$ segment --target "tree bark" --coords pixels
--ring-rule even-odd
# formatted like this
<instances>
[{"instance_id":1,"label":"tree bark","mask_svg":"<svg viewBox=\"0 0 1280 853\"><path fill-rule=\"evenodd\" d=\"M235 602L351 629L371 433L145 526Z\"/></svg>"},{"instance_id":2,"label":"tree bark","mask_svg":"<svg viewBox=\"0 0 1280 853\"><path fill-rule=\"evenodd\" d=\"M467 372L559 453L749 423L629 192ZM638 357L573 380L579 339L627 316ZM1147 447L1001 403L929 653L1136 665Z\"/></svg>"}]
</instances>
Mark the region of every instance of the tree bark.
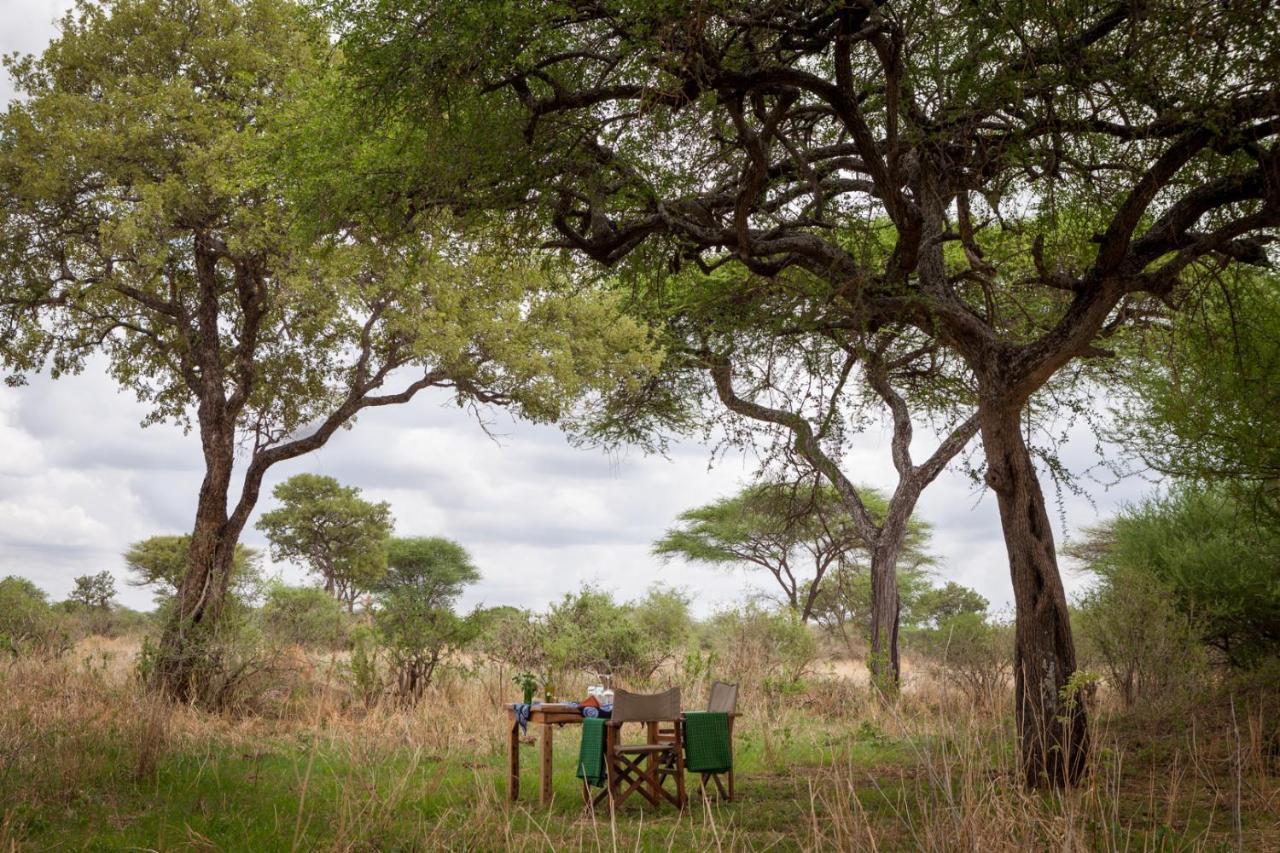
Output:
<instances>
[{"instance_id":1,"label":"tree bark","mask_svg":"<svg viewBox=\"0 0 1280 853\"><path fill-rule=\"evenodd\" d=\"M1085 770L1088 748L1087 722L1083 704L1066 690L1076 664L1065 594L1058 568L1050 520L1033 462L1021 431L1020 406L985 406L980 413L980 430L988 466L987 482L996 493L1009 561L1016 611L1015 646L1015 693L1017 729L1021 747L1021 771L1030 787L1074 785Z\"/></svg>"},{"instance_id":2,"label":"tree bark","mask_svg":"<svg viewBox=\"0 0 1280 853\"><path fill-rule=\"evenodd\" d=\"M227 512L227 502L232 469L232 458L228 451L226 459L208 467L201 489L191 539L188 567L175 596L174 610L161 637L155 672L157 686L165 693L180 701L190 701L200 696L201 667L210 662L211 649L207 646L210 632L220 619L232 570L239 529L231 530Z\"/></svg>"},{"instance_id":3,"label":"tree bark","mask_svg":"<svg viewBox=\"0 0 1280 853\"><path fill-rule=\"evenodd\" d=\"M915 500L903 503L891 503L888 516L872 551L870 570L871 588L871 629L869 665L873 684L882 691L895 691L900 680L900 659L897 636L899 601L896 567L900 549L906 534L906 521Z\"/></svg>"}]
</instances>

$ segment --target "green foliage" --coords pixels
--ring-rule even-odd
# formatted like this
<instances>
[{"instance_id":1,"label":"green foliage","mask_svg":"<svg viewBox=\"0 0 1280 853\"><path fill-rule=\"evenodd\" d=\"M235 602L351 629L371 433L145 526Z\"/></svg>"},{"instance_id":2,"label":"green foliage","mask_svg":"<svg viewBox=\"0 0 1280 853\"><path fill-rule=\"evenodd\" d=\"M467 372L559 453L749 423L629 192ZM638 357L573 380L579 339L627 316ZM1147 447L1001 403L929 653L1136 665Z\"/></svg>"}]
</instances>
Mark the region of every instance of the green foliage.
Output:
<instances>
[{"instance_id":1,"label":"green foliage","mask_svg":"<svg viewBox=\"0 0 1280 853\"><path fill-rule=\"evenodd\" d=\"M144 636L155 627L154 614L141 612L117 605L108 608L90 607L75 601L67 600L59 604L60 618L63 628L71 638L78 639L95 636L112 638Z\"/></svg>"},{"instance_id":2,"label":"green foliage","mask_svg":"<svg viewBox=\"0 0 1280 853\"><path fill-rule=\"evenodd\" d=\"M157 604L162 609L167 609L189 566L191 536L184 535L157 535L131 544L123 555L126 567L134 576L128 582L135 586L152 587ZM234 607L247 607L259 597L261 584L261 556L257 550L239 543L235 549L229 585L230 604Z\"/></svg>"},{"instance_id":3,"label":"green foliage","mask_svg":"<svg viewBox=\"0 0 1280 853\"><path fill-rule=\"evenodd\" d=\"M777 688L794 684L802 679L817 654L817 643L810 629L790 609L768 609L754 602L741 607L719 611L707 621L703 629L703 642L716 657L716 677L741 684L763 683L766 678Z\"/></svg>"},{"instance_id":4,"label":"green foliage","mask_svg":"<svg viewBox=\"0 0 1280 853\"><path fill-rule=\"evenodd\" d=\"M550 637L545 619L531 612L512 608L512 612L501 612L490 618L482 614L480 620L484 626L479 645L484 654L492 661L519 671L548 672L547 642Z\"/></svg>"},{"instance_id":5,"label":"green foliage","mask_svg":"<svg viewBox=\"0 0 1280 853\"><path fill-rule=\"evenodd\" d=\"M1134 584L1136 595L1147 589L1155 597L1164 589L1170 603L1199 629L1202 639L1223 654L1235 666L1252 666L1280 650L1280 538L1275 527L1260 524L1251 509L1223 489L1180 485L1164 496L1150 498L1121 511L1108 525L1096 531L1074 554L1084 559L1086 569L1098 575L1104 589L1110 586L1122 592Z\"/></svg>"},{"instance_id":6,"label":"green foliage","mask_svg":"<svg viewBox=\"0 0 1280 853\"><path fill-rule=\"evenodd\" d=\"M77 576L74 580L75 585L68 599L86 607L101 609L109 609L116 594L115 581L114 577L110 571L104 570L94 575Z\"/></svg>"},{"instance_id":7,"label":"green foliage","mask_svg":"<svg viewBox=\"0 0 1280 853\"><path fill-rule=\"evenodd\" d=\"M1174 605L1170 590L1149 573L1129 567L1119 567L1099 577L1096 584L1079 600L1074 620L1079 636L1079 657L1081 666L1102 672L1127 709L1141 702L1147 705L1186 695L1186 689L1201 683L1208 673L1208 661L1196 623Z\"/></svg>"},{"instance_id":8,"label":"green foliage","mask_svg":"<svg viewBox=\"0 0 1280 853\"><path fill-rule=\"evenodd\" d=\"M961 689L973 703L989 706L997 697L1011 675L1014 659L1013 626L991 623L983 613L969 611L942 619L933 629L920 633L919 642L935 675Z\"/></svg>"},{"instance_id":9,"label":"green foliage","mask_svg":"<svg viewBox=\"0 0 1280 853\"><path fill-rule=\"evenodd\" d=\"M870 561L867 546L858 536L846 505L834 487L810 477L797 482L771 481L748 486L735 495L680 513L679 523L653 544L653 553L668 561L674 557L711 566L765 570L773 577L788 604L804 621L818 616L818 609L831 606L833 593L828 594L827 573L853 575ZM927 553L928 526L915 520L910 525L900 561L910 567L930 562ZM888 506L884 496L872 488L858 490L874 519L882 520Z\"/></svg>"},{"instance_id":10,"label":"green foliage","mask_svg":"<svg viewBox=\"0 0 1280 853\"><path fill-rule=\"evenodd\" d=\"M926 586L909 599L903 598L904 622L908 627L935 627L952 618L964 614L985 614L989 606L988 600L972 589L948 580L942 587Z\"/></svg>"},{"instance_id":11,"label":"green foliage","mask_svg":"<svg viewBox=\"0 0 1280 853\"><path fill-rule=\"evenodd\" d=\"M680 589L666 588L656 583L649 588L645 597L630 603L631 617L641 633L655 648L664 652L664 658L675 653L686 645L693 632L693 622L690 612L691 598Z\"/></svg>"},{"instance_id":12,"label":"green foliage","mask_svg":"<svg viewBox=\"0 0 1280 853\"><path fill-rule=\"evenodd\" d=\"M362 500L359 488L342 486L332 477L302 473L289 478L275 487L272 494L281 506L262 515L256 525L270 540L272 556L277 560L297 560L322 579L326 591L347 604L348 611L352 610L358 595L371 589L386 571L386 541L393 530L389 504Z\"/></svg>"},{"instance_id":13,"label":"green foliage","mask_svg":"<svg viewBox=\"0 0 1280 853\"><path fill-rule=\"evenodd\" d=\"M1272 272L1231 269L1194 294L1186 310L1169 324L1153 328L1133 350L1145 361L1139 370L1128 365L1118 389L1131 391L1121 409L1121 427L1113 437L1140 452L1145 460L1167 474L1223 486L1247 503L1261 507L1274 525L1280 525L1280 390L1280 277Z\"/></svg>"},{"instance_id":14,"label":"green foliage","mask_svg":"<svg viewBox=\"0 0 1280 853\"><path fill-rule=\"evenodd\" d=\"M466 586L480 579L480 575L463 547L447 538L395 538L387 544L387 574L377 585L374 621L396 681L396 693L402 701L416 702L430 683L442 661L451 652L460 649L477 636L477 624L471 619L458 616L452 609Z\"/></svg>"},{"instance_id":15,"label":"green foliage","mask_svg":"<svg viewBox=\"0 0 1280 853\"><path fill-rule=\"evenodd\" d=\"M634 684L647 682L661 665L679 658L694 631L689 609L690 599L683 592L654 585L642 599L619 604L609 592L586 586L552 604L544 614L521 611L505 613L489 620L480 644L485 654L492 660L520 671L536 672L560 684L568 684L579 673L614 676Z\"/></svg>"},{"instance_id":16,"label":"green foliage","mask_svg":"<svg viewBox=\"0 0 1280 853\"><path fill-rule=\"evenodd\" d=\"M380 664L380 649L377 635L375 630L365 625L357 625L352 632L351 654L346 671L347 680L355 696L367 707L374 705L383 694L385 687Z\"/></svg>"},{"instance_id":17,"label":"green foliage","mask_svg":"<svg viewBox=\"0 0 1280 853\"><path fill-rule=\"evenodd\" d=\"M8 576L0 581L0 653L8 653L15 656L28 652L44 654L59 654L68 647L68 641L53 610L49 607L46 594L29 580L15 576Z\"/></svg>"},{"instance_id":18,"label":"green foliage","mask_svg":"<svg viewBox=\"0 0 1280 853\"><path fill-rule=\"evenodd\" d=\"M632 607L616 602L611 593L591 586L585 586L576 593L567 594L549 607L545 620L547 668L560 684L571 670L611 674L638 681L646 681L669 654L669 649L663 648L660 638L647 636L632 615Z\"/></svg>"},{"instance_id":19,"label":"green foliage","mask_svg":"<svg viewBox=\"0 0 1280 853\"><path fill-rule=\"evenodd\" d=\"M265 634L275 642L332 650L343 648L347 645L349 622L339 602L320 588L309 586L289 586L279 581L267 584L261 615Z\"/></svg>"}]
</instances>

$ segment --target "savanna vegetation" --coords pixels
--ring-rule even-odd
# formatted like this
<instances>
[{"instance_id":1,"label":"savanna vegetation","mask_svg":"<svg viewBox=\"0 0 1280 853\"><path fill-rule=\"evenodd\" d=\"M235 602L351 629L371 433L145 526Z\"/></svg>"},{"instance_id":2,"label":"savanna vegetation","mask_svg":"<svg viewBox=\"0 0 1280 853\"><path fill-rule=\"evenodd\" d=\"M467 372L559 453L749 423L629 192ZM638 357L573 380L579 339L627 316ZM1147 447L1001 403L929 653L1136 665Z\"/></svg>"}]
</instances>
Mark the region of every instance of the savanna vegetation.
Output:
<instances>
[{"instance_id":1,"label":"savanna vegetation","mask_svg":"<svg viewBox=\"0 0 1280 853\"><path fill-rule=\"evenodd\" d=\"M188 430L202 470L191 527L131 543L116 566L87 565L63 602L23 577L0 578L0 849L863 849L1264 850L1280 839L1280 283L1280 11L1269 2L918 2L582 0L78 0L43 52L4 59L19 96L0 114L0 357L12 395L32 376L102 368L158 422ZM578 445L660 451L677 439L745 450L759 465L736 492L700 507L676 506L652 556L767 590L710 613L679 587L658 585L630 601L589 585L533 610L498 602L462 608L486 570L447 529L427 537L398 534L392 506L334 478L303 472L262 493L275 467L316 451L370 408L411 404L427 388L446 389L459 406L557 425ZM684 812L584 812L572 771L576 738L560 738L552 806L506 802L506 702L527 682L566 699L601 679L635 690L679 685L693 708L716 678L741 685L737 802L698 798ZM950 467L997 503L1013 603L1006 613L957 580L917 509L923 492ZM1061 543L1048 489L1084 489L1059 451L1074 426L1100 438L1097 468L1153 480L1146 495ZM880 431L893 482L867 483L851 449ZM122 608L116 578L153 591L152 612ZM266 555L310 581L296 586L264 569ZM1085 580L1069 599L1059 563Z\"/></svg>"}]
</instances>

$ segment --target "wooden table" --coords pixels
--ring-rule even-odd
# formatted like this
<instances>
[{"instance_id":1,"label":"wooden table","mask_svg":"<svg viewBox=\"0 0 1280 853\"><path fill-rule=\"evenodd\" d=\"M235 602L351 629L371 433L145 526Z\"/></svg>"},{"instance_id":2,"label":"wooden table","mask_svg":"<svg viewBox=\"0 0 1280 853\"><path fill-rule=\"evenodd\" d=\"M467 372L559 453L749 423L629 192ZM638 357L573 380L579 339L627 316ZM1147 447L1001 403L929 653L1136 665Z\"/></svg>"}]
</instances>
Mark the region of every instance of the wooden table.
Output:
<instances>
[{"instance_id":1,"label":"wooden table","mask_svg":"<svg viewBox=\"0 0 1280 853\"><path fill-rule=\"evenodd\" d=\"M545 806L552 801L553 732L556 727L566 725L581 725L584 718L578 708L562 704L543 704L532 707L528 725L540 727L540 803ZM519 747L520 743L520 729L516 716L514 704L507 704L510 724L509 737L509 766L508 787L510 800L515 801L519 799L520 771Z\"/></svg>"},{"instance_id":2,"label":"wooden table","mask_svg":"<svg viewBox=\"0 0 1280 853\"><path fill-rule=\"evenodd\" d=\"M540 749L539 772L540 803L544 806L549 805L552 799L553 732L556 727L567 725L581 725L584 719L579 709L570 705L557 703L537 705L530 710L529 727L540 727ZM521 731L516 716L514 704L506 704L510 725L508 736L509 767L508 784L509 799L513 802L519 800L520 774L520 760L519 751ZM736 712L729 715L730 738L732 743L734 718L741 715ZM729 797L733 797L731 774Z\"/></svg>"}]
</instances>

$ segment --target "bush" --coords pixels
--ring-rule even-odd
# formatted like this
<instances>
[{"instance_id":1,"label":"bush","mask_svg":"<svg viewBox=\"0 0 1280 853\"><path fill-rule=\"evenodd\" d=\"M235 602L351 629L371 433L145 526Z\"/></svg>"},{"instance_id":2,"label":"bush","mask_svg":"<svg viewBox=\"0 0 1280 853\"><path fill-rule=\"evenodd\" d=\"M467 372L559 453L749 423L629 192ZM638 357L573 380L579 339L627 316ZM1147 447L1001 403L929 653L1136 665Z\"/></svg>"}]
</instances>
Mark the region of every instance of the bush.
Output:
<instances>
[{"instance_id":1,"label":"bush","mask_svg":"<svg viewBox=\"0 0 1280 853\"><path fill-rule=\"evenodd\" d=\"M71 638L76 640L94 636L111 638L142 635L152 628L152 615L120 606L101 607L85 605L75 600L65 600L54 607L62 615L62 625Z\"/></svg>"},{"instance_id":2,"label":"bush","mask_svg":"<svg viewBox=\"0 0 1280 853\"><path fill-rule=\"evenodd\" d=\"M268 586L262 611L263 629L268 637L278 642L331 650L343 648L347 645L349 630L348 620L341 603L319 587L307 586L290 586L275 581Z\"/></svg>"},{"instance_id":3,"label":"bush","mask_svg":"<svg viewBox=\"0 0 1280 853\"><path fill-rule=\"evenodd\" d=\"M9 576L0 581L0 650L15 656L27 653L59 654L69 648L69 639L56 612L48 604L46 594L30 581L16 576Z\"/></svg>"},{"instance_id":4,"label":"bush","mask_svg":"<svg viewBox=\"0 0 1280 853\"><path fill-rule=\"evenodd\" d=\"M1013 659L1013 631L1011 626L991 623L982 613L961 612L941 620L935 629L922 632L919 639L922 650L930 661L930 667L938 678L959 688L976 704L989 703L1006 683L1011 672Z\"/></svg>"},{"instance_id":5,"label":"bush","mask_svg":"<svg viewBox=\"0 0 1280 853\"><path fill-rule=\"evenodd\" d=\"M402 702L416 702L431 682L438 667L447 655L471 642L478 634L478 620L460 617L452 609L465 586L478 580L480 576L464 548L451 540L438 538L393 539L388 548L388 571L378 588L378 605L374 616L377 633L396 681L396 691Z\"/></svg>"},{"instance_id":6,"label":"bush","mask_svg":"<svg viewBox=\"0 0 1280 853\"><path fill-rule=\"evenodd\" d=\"M547 650L549 631L546 619L529 611L515 609L487 617L481 616L482 633L479 644L482 651L491 661L521 671L544 673L550 668Z\"/></svg>"},{"instance_id":7,"label":"bush","mask_svg":"<svg viewBox=\"0 0 1280 853\"><path fill-rule=\"evenodd\" d=\"M1223 489L1182 486L1163 497L1151 498L1121 511L1113 520L1089 532L1085 540L1067 550L1103 583L1122 591L1132 583L1153 584L1164 590L1172 606L1194 622L1204 643L1218 650L1226 661L1239 669L1256 665L1280 654L1280 572L1280 527L1265 523Z\"/></svg>"},{"instance_id":8,"label":"bush","mask_svg":"<svg viewBox=\"0 0 1280 853\"><path fill-rule=\"evenodd\" d=\"M704 628L704 641L718 663L720 671L715 675L736 683L768 683L778 693L785 692L802 679L816 656L817 643L809 628L789 609L767 609L754 602L743 607L719 612L710 619Z\"/></svg>"},{"instance_id":9,"label":"bush","mask_svg":"<svg viewBox=\"0 0 1280 853\"><path fill-rule=\"evenodd\" d=\"M1204 679L1208 669L1206 650L1198 640L1203 630L1173 604L1170 590L1146 572L1121 569L1105 577L1081 599L1076 615L1081 665L1100 670L1127 709L1140 701L1147 702L1180 694Z\"/></svg>"}]
</instances>

